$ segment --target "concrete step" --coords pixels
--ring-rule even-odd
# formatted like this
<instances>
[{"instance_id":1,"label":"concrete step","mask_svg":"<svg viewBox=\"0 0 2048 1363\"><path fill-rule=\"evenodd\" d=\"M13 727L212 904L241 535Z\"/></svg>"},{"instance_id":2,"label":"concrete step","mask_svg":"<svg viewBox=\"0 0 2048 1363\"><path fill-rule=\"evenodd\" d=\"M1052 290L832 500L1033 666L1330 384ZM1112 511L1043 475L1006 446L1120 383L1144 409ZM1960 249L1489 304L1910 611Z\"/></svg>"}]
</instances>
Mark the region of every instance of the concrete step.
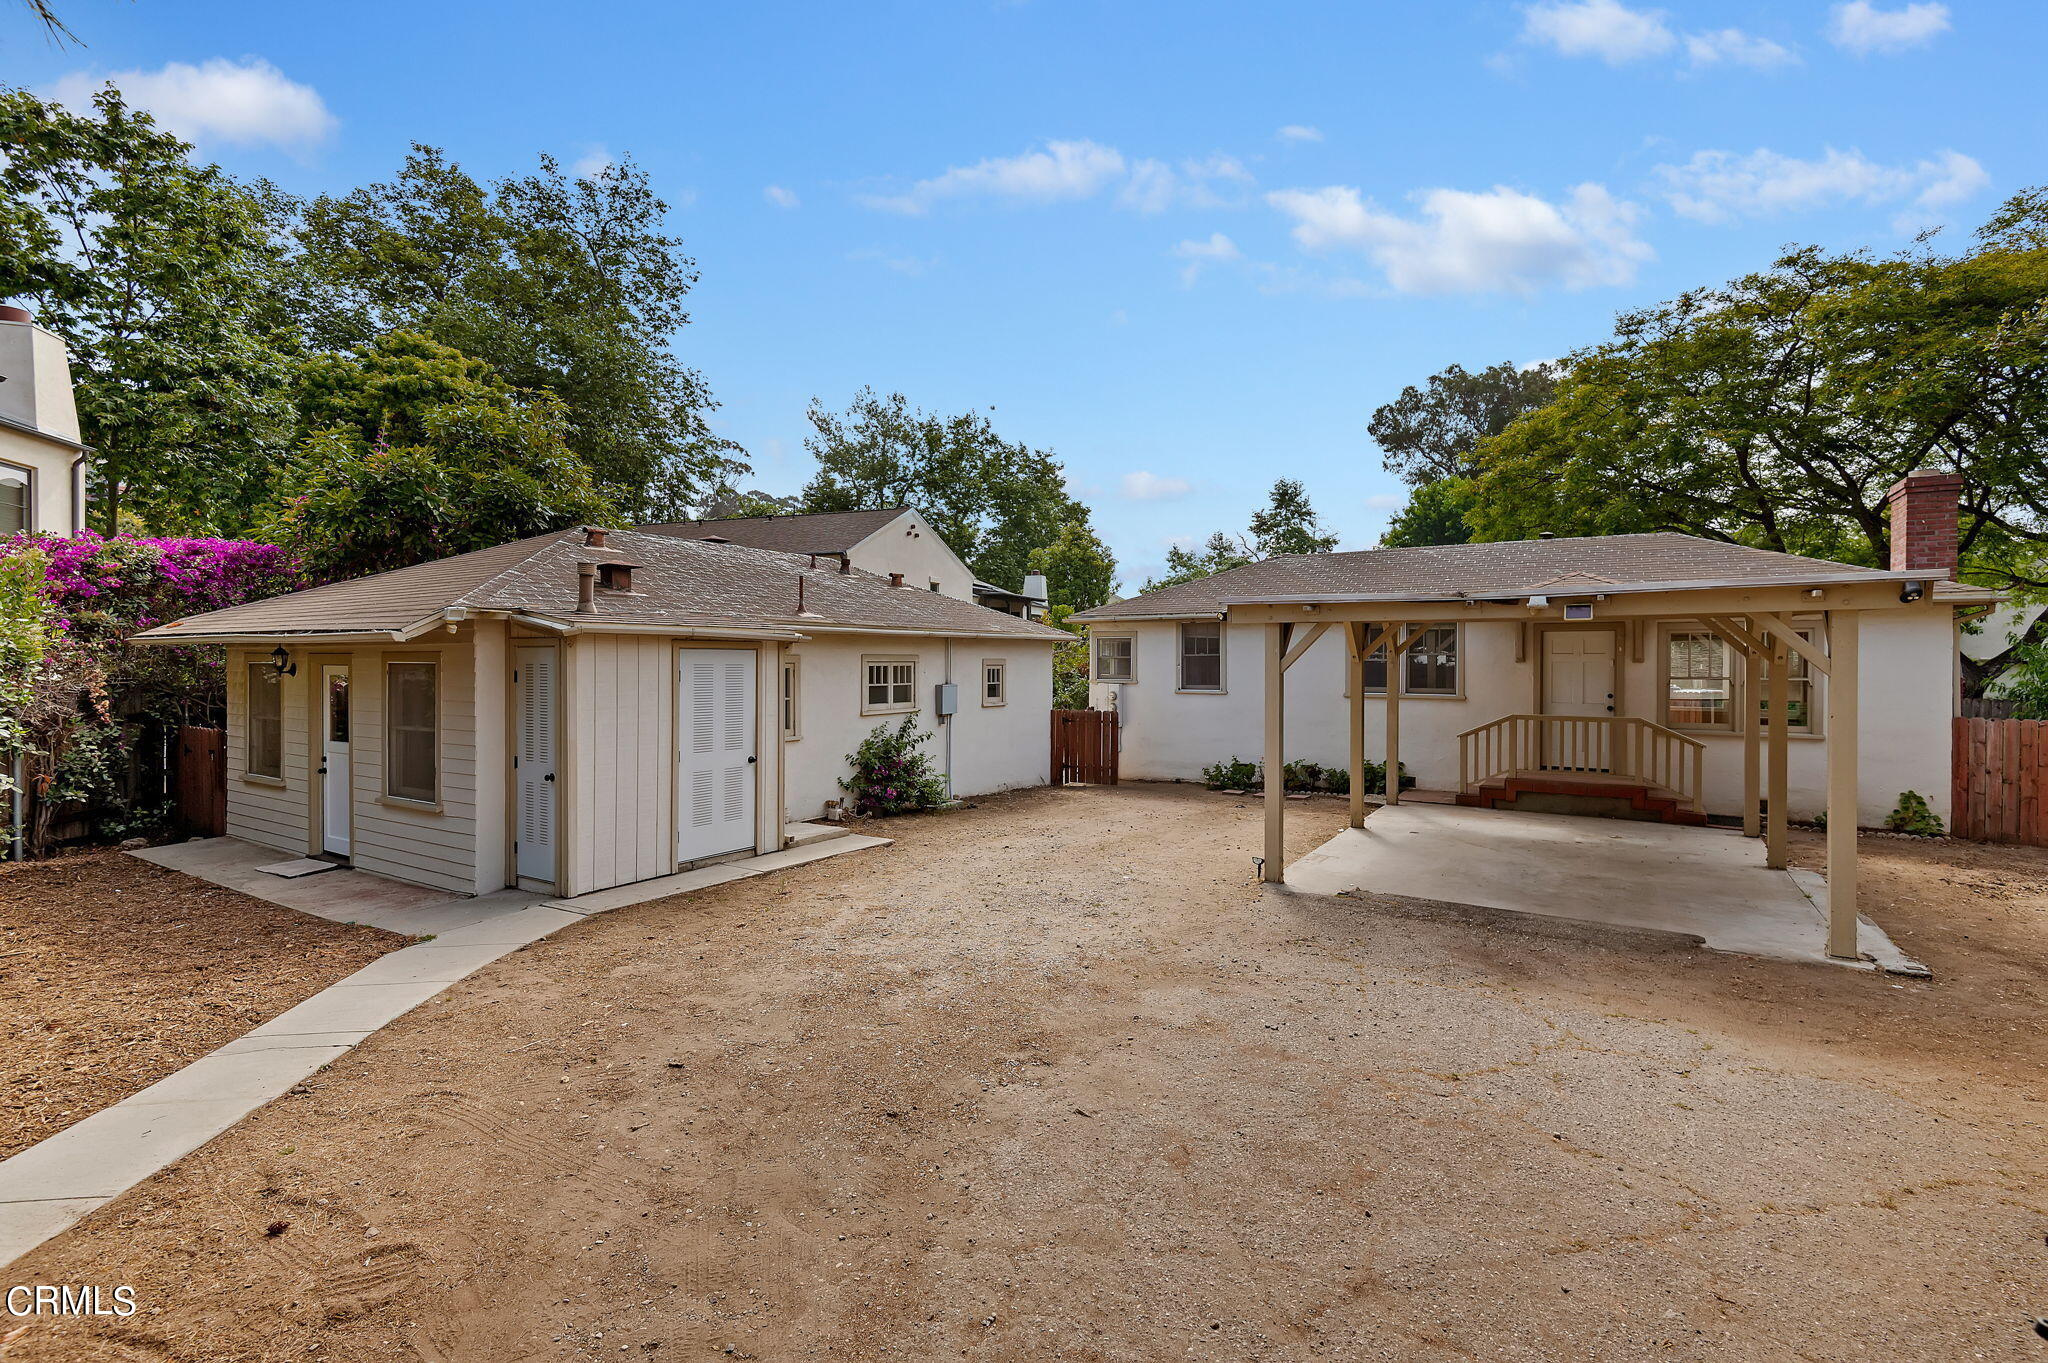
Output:
<instances>
[{"instance_id":1,"label":"concrete step","mask_svg":"<svg viewBox=\"0 0 2048 1363\"><path fill-rule=\"evenodd\" d=\"M845 826L815 822L798 822L785 824L785 849L796 848L849 836L852 831Z\"/></svg>"}]
</instances>

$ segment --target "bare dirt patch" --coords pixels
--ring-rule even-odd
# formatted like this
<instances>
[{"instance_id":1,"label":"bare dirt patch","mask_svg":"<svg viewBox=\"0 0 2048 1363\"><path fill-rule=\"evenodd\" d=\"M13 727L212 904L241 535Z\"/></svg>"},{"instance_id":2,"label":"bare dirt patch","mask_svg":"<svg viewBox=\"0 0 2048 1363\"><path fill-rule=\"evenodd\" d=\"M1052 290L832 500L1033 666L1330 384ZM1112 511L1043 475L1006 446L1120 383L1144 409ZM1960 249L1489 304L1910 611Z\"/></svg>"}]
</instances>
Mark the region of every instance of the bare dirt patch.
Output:
<instances>
[{"instance_id":1,"label":"bare dirt patch","mask_svg":"<svg viewBox=\"0 0 2048 1363\"><path fill-rule=\"evenodd\" d=\"M0 867L0 1158L5 1158L176 1071L408 940L373 928L332 923L156 867L119 852L105 851Z\"/></svg>"},{"instance_id":2,"label":"bare dirt patch","mask_svg":"<svg viewBox=\"0 0 2048 1363\"><path fill-rule=\"evenodd\" d=\"M2048 1206L2042 1035L2048 859L2030 852L1870 841L1871 912L1941 973L1934 983L1711 954L1673 941L1419 903L1317 898L1259 889L1249 877L1261 834L1256 803L1177 787L1020 793L965 813L893 822L896 846L602 916L503 959L373 1038L306 1085L9 1269L10 1280L135 1284L145 1310L131 1321L33 1326L15 1359L488 1361L638 1357L801 1359L1962 1359L2037 1357ZM1342 805L1320 800L1289 809L1294 855L1335 831Z\"/></svg>"}]
</instances>

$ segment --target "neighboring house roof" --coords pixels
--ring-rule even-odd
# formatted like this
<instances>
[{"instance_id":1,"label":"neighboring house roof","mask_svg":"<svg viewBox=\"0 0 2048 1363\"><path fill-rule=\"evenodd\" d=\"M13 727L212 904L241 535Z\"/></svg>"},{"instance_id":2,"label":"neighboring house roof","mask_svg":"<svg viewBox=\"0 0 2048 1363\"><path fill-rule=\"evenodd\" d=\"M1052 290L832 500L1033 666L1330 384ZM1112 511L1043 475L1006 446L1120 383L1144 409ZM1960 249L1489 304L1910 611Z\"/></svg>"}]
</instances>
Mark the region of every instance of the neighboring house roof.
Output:
<instances>
[{"instance_id":1,"label":"neighboring house roof","mask_svg":"<svg viewBox=\"0 0 2048 1363\"><path fill-rule=\"evenodd\" d=\"M633 527L635 532L686 539L720 538L739 545L796 554L823 553L844 554L909 510L902 506L882 509L646 524Z\"/></svg>"},{"instance_id":2,"label":"neighboring house roof","mask_svg":"<svg viewBox=\"0 0 2048 1363\"><path fill-rule=\"evenodd\" d=\"M1020 592L1002 588L978 579L972 583L972 591L978 596L998 596L1015 600L1036 602L1040 599Z\"/></svg>"},{"instance_id":3,"label":"neighboring house roof","mask_svg":"<svg viewBox=\"0 0 2048 1363\"><path fill-rule=\"evenodd\" d=\"M1277 557L1083 611L1070 618L1081 621L1218 616L1233 602L1329 597L1357 597L1432 601L1548 594L1575 595L1663 586L1675 589L1712 585L1799 585L1816 581L1891 580L1929 576L1889 572L1725 543L1672 532L1494 542Z\"/></svg>"},{"instance_id":4,"label":"neighboring house roof","mask_svg":"<svg viewBox=\"0 0 2048 1363\"><path fill-rule=\"evenodd\" d=\"M170 641L295 634L389 634L406 636L467 612L501 611L581 628L709 629L766 632L790 637L808 632L881 631L1070 641L1067 633L929 590L892 587L877 574L812 566L805 555L630 531L611 531L605 548L587 548L582 530L570 530L190 617L136 635L137 640ZM579 562L632 564L634 589L629 593L598 591L596 615L576 613ZM803 584L803 610L798 607L799 578Z\"/></svg>"}]
</instances>

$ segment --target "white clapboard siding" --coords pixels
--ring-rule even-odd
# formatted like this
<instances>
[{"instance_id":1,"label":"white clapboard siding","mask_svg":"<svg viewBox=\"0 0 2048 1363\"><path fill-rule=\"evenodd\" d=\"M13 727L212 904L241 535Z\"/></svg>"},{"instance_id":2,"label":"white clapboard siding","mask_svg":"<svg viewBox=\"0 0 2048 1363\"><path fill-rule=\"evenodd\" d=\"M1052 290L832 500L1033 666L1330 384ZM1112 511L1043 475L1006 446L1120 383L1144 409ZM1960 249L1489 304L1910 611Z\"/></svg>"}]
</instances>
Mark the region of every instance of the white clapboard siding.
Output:
<instances>
[{"instance_id":1,"label":"white clapboard siding","mask_svg":"<svg viewBox=\"0 0 2048 1363\"><path fill-rule=\"evenodd\" d=\"M310 685L303 666L299 675L282 678L282 786L246 779L248 663L265 660L264 652L229 650L227 668L228 720L226 731L226 830L229 836L301 855L309 849L310 792L306 709Z\"/></svg>"}]
</instances>

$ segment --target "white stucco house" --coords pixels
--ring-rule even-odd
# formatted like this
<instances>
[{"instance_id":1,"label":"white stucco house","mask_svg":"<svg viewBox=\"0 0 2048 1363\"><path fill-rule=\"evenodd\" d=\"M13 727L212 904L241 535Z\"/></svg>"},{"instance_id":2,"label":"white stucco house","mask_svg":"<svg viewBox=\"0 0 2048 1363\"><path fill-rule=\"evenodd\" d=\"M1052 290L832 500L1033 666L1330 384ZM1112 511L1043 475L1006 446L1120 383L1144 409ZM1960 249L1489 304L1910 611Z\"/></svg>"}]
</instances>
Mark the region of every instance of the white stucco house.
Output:
<instances>
[{"instance_id":1,"label":"white stucco house","mask_svg":"<svg viewBox=\"0 0 2048 1363\"><path fill-rule=\"evenodd\" d=\"M82 443L64 341L34 323L28 310L0 305L0 539L25 531L69 535L84 527L85 479L90 453Z\"/></svg>"},{"instance_id":2,"label":"white stucco house","mask_svg":"<svg viewBox=\"0 0 2048 1363\"><path fill-rule=\"evenodd\" d=\"M787 552L661 529L574 529L176 621L136 636L143 642L225 645L227 653L227 834L289 853L344 858L359 869L456 891L482 893L513 885L569 896L661 876L726 855L780 850L788 822L816 818L849 770L847 757L870 730L914 716L955 797L1045 783L1053 648L1071 635L967 600L971 577L925 529L885 576L817 551Z\"/></svg>"},{"instance_id":3,"label":"white stucco house","mask_svg":"<svg viewBox=\"0 0 2048 1363\"><path fill-rule=\"evenodd\" d=\"M1785 812L1808 819L1827 807L1830 735L1827 718L1829 619L1844 588L1859 587L1886 608L1861 611L1859 819L1878 824L1908 788L1949 816L1951 722L1959 694L1957 606L1983 610L1996 597L1953 584L1958 479L1931 473L1913 475L1894 488L1895 562L1882 572L1671 534L1545 539L1276 558L1080 613L1092 642L1091 704L1120 714L1123 773L1136 778L1195 780L1211 762L1263 757L1266 626L1280 614L1306 628L1338 619L1392 628L1401 661L1389 679L1387 641L1369 634L1362 713L1367 755L1378 761L1389 747L1389 715L1398 715L1398 758L1422 788L1458 792L1469 803L1502 803L1508 780L1531 799L1634 775L1666 797L1674 816L1744 814L1747 747L1764 704L1773 636L1759 617L1769 614L1822 659L1822 667L1783 643L1788 699ZM1348 634L1324 629L1287 667L1286 759L1343 768L1349 742ZM1545 716L1553 730L1538 745L1564 743L1563 719L1598 720L1591 756L1539 750L1500 755L1499 743L1542 729ZM1608 748L1646 736L1675 756L1698 754L1697 769L1621 772Z\"/></svg>"}]
</instances>

